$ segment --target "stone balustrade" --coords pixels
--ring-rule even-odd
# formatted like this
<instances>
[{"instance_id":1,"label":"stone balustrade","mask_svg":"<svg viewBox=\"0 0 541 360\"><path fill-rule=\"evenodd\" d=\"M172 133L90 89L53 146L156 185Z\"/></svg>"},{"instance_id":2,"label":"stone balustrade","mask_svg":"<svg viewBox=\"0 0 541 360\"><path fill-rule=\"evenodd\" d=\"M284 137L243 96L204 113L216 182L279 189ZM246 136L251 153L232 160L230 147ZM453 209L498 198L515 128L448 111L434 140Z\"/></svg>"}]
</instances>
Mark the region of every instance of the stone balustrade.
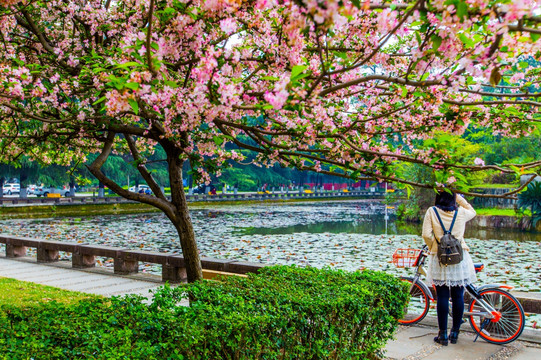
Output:
<instances>
[{"instance_id":1,"label":"stone balustrade","mask_svg":"<svg viewBox=\"0 0 541 360\"><path fill-rule=\"evenodd\" d=\"M186 281L186 274L185 261L183 255L135 250L105 246L80 243L53 241L11 236L0 235L0 243L6 244L6 257L13 258L26 256L28 247L37 249L37 263L47 263L59 261L59 251L67 252L72 254L72 268L85 268L96 267L96 256L112 258L114 262L114 274L124 275L137 273L139 269L139 262L153 263L162 265L162 281L176 283ZM265 265L261 264L231 260L208 258L202 257L201 262L204 270L236 274L244 274L256 272Z\"/></svg>"}]
</instances>

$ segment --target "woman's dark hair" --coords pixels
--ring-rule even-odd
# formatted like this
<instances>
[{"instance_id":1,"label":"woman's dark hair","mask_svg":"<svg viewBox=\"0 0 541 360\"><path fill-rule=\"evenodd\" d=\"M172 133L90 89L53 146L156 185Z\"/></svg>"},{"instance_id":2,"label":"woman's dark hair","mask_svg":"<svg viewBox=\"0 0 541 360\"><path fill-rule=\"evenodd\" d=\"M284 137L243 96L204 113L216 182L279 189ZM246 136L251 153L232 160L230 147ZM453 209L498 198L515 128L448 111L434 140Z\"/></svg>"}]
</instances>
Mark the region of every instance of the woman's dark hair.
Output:
<instances>
[{"instance_id":1,"label":"woman's dark hair","mask_svg":"<svg viewBox=\"0 0 541 360\"><path fill-rule=\"evenodd\" d=\"M435 206L444 211L453 211L457 210L456 199L456 194L454 193L449 193L448 191L442 190L441 189L436 196L435 202Z\"/></svg>"}]
</instances>

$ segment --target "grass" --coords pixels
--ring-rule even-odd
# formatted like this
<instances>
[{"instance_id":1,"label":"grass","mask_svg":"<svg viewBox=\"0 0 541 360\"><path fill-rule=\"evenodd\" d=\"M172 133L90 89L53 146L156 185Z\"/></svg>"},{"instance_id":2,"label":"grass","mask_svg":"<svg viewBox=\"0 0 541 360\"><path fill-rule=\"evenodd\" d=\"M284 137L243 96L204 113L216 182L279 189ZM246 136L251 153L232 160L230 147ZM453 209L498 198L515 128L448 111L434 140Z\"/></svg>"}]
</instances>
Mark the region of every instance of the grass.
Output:
<instances>
[{"instance_id":1,"label":"grass","mask_svg":"<svg viewBox=\"0 0 541 360\"><path fill-rule=\"evenodd\" d=\"M54 301L68 305L73 304L83 299L96 298L100 296L64 290L48 286L6 278L0 278L0 306L4 305L29 306L41 303Z\"/></svg>"},{"instance_id":2,"label":"grass","mask_svg":"<svg viewBox=\"0 0 541 360\"><path fill-rule=\"evenodd\" d=\"M489 208L475 208L477 215L484 216L517 216L517 215L514 209ZM531 216L531 214L530 210L525 211L525 215L530 216Z\"/></svg>"},{"instance_id":3,"label":"grass","mask_svg":"<svg viewBox=\"0 0 541 360\"><path fill-rule=\"evenodd\" d=\"M519 187L519 185L517 184L479 184L472 187L473 188L484 188L482 189L489 188L508 189L515 189Z\"/></svg>"}]
</instances>

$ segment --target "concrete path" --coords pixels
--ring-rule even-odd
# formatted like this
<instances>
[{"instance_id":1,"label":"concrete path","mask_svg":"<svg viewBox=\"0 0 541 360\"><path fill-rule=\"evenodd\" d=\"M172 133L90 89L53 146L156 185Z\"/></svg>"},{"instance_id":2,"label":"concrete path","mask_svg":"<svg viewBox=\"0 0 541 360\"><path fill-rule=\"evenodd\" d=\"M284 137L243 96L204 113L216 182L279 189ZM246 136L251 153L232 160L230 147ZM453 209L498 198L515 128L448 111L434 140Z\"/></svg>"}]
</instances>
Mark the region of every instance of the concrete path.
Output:
<instances>
[{"instance_id":1,"label":"concrete path","mask_svg":"<svg viewBox=\"0 0 541 360\"><path fill-rule=\"evenodd\" d=\"M160 277L149 275L138 275L126 277L115 275L104 269L96 268L81 270L76 270L71 268L71 262L62 263L58 262L53 265L45 264L37 264L34 258L25 258L14 260L0 257L0 277L12 278L23 281L27 281L59 288L69 290L100 295L109 297L117 295L136 294L149 298L153 295L149 292L163 285L160 281Z\"/></svg>"},{"instance_id":2,"label":"concrete path","mask_svg":"<svg viewBox=\"0 0 541 360\"><path fill-rule=\"evenodd\" d=\"M492 360L501 359L524 360L541 360L541 332L531 330L523 334L520 340L528 340L537 342L516 341L510 344L502 346L490 344L480 339L476 343L472 342L475 334L466 332L461 333L458 344L444 347L433 342L433 338L437 333L436 327L427 326L413 326L411 327L400 327L396 335L396 339L388 343L385 354L387 360L415 360L426 359L449 360ZM59 262L52 264L37 264L34 258L8 259L0 255L0 276L52 286L64 289L107 296L130 294L137 294L151 298L151 291L162 285L160 277L146 274L123 276L113 275L111 271L101 268L77 270L71 268L71 262ZM423 323L431 323L431 319L425 319ZM470 326L465 324L464 329Z\"/></svg>"},{"instance_id":3,"label":"concrete path","mask_svg":"<svg viewBox=\"0 0 541 360\"><path fill-rule=\"evenodd\" d=\"M437 334L437 330L435 327L421 326L400 327L395 340L388 343L386 347L386 359L391 360L397 360L401 359L406 360L434 359L441 360L494 360L499 359L522 360L541 360L541 345L529 342L521 341L516 341L510 344L504 345L496 345L488 343L479 338L475 343L473 341L475 337L473 333L462 331L457 344L451 344L444 346L434 343L433 339ZM464 330L470 325L464 324Z\"/></svg>"}]
</instances>

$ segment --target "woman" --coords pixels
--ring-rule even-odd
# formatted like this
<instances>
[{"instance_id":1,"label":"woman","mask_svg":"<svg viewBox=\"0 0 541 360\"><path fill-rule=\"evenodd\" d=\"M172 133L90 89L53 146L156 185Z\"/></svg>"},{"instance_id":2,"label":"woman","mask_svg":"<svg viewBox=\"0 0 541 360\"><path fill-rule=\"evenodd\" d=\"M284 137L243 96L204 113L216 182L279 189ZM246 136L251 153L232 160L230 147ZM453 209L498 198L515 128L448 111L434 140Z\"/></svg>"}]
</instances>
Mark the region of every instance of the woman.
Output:
<instances>
[{"instance_id":1,"label":"woman","mask_svg":"<svg viewBox=\"0 0 541 360\"><path fill-rule=\"evenodd\" d=\"M439 335L433 340L443 345L448 345L449 339L452 344L456 344L462 320L464 309L464 287L476 281L476 277L473 262L469 254L469 248L464 240L465 223L475 217L476 213L472 206L461 196L445 191L441 191L436 195L435 206L428 209L424 219L422 236L430 251L427 279L429 283L435 285L437 294L437 308ZM461 243L463 250L463 259L461 263L454 265L441 265L437 257L438 243L444 233L437 216L437 211L446 230L450 228L455 212L457 212L455 222L451 232ZM453 301L452 312L453 323L450 334L447 334L447 323L449 311L449 299L450 295Z\"/></svg>"}]
</instances>

